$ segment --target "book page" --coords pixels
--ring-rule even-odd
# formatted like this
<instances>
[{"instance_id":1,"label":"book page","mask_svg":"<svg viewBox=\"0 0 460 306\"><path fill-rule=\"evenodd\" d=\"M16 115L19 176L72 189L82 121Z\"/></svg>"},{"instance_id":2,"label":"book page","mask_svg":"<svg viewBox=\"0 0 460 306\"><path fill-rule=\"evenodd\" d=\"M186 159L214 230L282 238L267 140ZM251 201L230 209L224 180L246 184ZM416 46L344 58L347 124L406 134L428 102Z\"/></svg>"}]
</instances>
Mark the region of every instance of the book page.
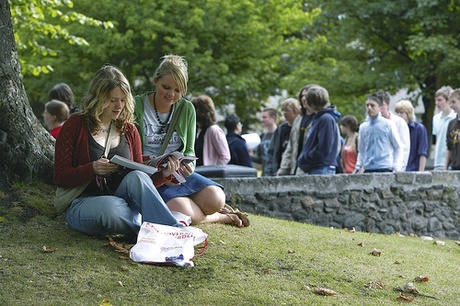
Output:
<instances>
[{"instance_id":1,"label":"book page","mask_svg":"<svg viewBox=\"0 0 460 306\"><path fill-rule=\"evenodd\" d=\"M139 170L151 175L157 172L158 168L150 166L145 164L136 162L118 155L114 155L110 160L110 162L129 169L135 170Z\"/></svg>"}]
</instances>

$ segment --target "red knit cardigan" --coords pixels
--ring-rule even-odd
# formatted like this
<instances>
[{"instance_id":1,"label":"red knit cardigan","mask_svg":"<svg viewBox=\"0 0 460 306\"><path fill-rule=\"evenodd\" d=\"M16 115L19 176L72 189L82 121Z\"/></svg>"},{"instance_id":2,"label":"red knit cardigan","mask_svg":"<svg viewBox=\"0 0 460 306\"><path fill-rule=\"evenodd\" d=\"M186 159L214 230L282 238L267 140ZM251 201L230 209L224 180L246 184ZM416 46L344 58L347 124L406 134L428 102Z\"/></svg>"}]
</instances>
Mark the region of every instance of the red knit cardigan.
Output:
<instances>
[{"instance_id":1,"label":"red knit cardigan","mask_svg":"<svg viewBox=\"0 0 460 306\"><path fill-rule=\"evenodd\" d=\"M86 121L85 116L80 114L71 116L62 127L57 139L56 138L54 168L54 182L57 187L75 187L91 181L96 177L89 154L88 142L89 132ZM140 137L136 128L133 124L129 124L125 134L130 150L130 159L134 161L142 163L142 151ZM164 179L161 172L153 174L152 179L157 187L162 185L170 179Z\"/></svg>"}]
</instances>

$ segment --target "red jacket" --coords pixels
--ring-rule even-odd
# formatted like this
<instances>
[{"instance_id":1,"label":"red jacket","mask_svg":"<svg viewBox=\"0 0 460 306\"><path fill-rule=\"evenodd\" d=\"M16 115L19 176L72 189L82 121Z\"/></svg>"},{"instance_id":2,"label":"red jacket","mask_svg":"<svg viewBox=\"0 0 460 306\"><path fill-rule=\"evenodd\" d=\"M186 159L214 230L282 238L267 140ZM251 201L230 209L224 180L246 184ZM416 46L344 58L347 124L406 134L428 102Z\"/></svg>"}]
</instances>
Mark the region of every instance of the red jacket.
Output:
<instances>
[{"instance_id":1,"label":"red jacket","mask_svg":"<svg viewBox=\"0 0 460 306\"><path fill-rule=\"evenodd\" d=\"M54 182L57 187L75 187L94 180L96 176L94 172L92 163L89 156L88 141L89 131L86 122L85 116L80 114L72 116L68 119L62 127L56 140L55 150L54 173ZM128 128L125 135L130 148L130 159L137 162L142 162L142 151L140 137L136 127L132 124L128 124ZM152 176L156 186L162 185L166 181L163 177L160 171Z\"/></svg>"}]
</instances>

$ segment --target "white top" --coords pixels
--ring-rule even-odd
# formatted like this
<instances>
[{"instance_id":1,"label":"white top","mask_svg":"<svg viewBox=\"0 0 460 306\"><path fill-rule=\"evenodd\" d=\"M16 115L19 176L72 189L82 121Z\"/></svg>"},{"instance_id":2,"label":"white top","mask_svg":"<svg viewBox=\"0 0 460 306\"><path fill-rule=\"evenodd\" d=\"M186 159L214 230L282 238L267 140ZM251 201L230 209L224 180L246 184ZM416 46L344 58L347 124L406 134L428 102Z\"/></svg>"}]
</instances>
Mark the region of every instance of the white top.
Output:
<instances>
[{"instance_id":1,"label":"white top","mask_svg":"<svg viewBox=\"0 0 460 306\"><path fill-rule=\"evenodd\" d=\"M148 99L147 94L144 103L144 125L145 137L143 145L143 155L152 156L158 156L164 140L166 135L167 127L168 127L172 117L167 112L166 114L158 113L158 115L163 122L169 119L166 125L162 126L158 120L155 115L155 111L152 107ZM172 151L178 150L182 146L181 140L179 136L176 131L174 131L169 142L168 149L173 149Z\"/></svg>"},{"instance_id":2,"label":"white top","mask_svg":"<svg viewBox=\"0 0 460 306\"><path fill-rule=\"evenodd\" d=\"M390 113L389 119L394 122L395 125L398 132L401 143L403 147L403 165L402 170L404 171L407 165L410 153L410 133L409 129L408 124L404 119L395 114L391 112Z\"/></svg>"},{"instance_id":3,"label":"white top","mask_svg":"<svg viewBox=\"0 0 460 306\"><path fill-rule=\"evenodd\" d=\"M449 122L456 117L456 114L452 109L447 116L442 116L442 111L433 116L432 129L432 134L436 136L436 142L434 160L434 167L445 167L445 160L447 148L446 138L448 126Z\"/></svg>"}]
</instances>

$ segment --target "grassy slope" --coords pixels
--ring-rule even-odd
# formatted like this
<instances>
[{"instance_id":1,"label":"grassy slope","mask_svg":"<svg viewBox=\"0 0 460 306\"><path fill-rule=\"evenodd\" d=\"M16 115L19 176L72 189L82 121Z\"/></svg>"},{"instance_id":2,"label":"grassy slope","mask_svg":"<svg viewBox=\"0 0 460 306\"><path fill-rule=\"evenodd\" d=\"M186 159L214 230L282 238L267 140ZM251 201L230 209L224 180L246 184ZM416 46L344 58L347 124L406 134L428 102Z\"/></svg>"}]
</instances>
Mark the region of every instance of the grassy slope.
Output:
<instances>
[{"instance_id":1,"label":"grassy slope","mask_svg":"<svg viewBox=\"0 0 460 306\"><path fill-rule=\"evenodd\" d=\"M421 275L429 277L428 283L414 283L420 292L437 297L437 300L418 296L410 305L451 305L460 304L458 289L460 278L458 266L460 246L447 239L445 247L417 238L350 232L251 215L252 227L242 229L220 224L212 224L199 226L209 235L210 244L204 256L194 260L195 267L187 269L136 264L129 260L118 259L120 255L107 245L106 240L88 237L73 231L65 225L61 217L53 220L43 217L36 217L25 223L0 223L0 305L101 305L105 299L108 305L399 305L394 287L399 287ZM319 296L310 290L317 287L325 287L338 292L338 296ZM384 284L384 289L368 289L365 284L380 281ZM57 252L43 253L42 246L57 247ZM375 248L381 250L383 254L379 257L368 254Z\"/></svg>"}]
</instances>

